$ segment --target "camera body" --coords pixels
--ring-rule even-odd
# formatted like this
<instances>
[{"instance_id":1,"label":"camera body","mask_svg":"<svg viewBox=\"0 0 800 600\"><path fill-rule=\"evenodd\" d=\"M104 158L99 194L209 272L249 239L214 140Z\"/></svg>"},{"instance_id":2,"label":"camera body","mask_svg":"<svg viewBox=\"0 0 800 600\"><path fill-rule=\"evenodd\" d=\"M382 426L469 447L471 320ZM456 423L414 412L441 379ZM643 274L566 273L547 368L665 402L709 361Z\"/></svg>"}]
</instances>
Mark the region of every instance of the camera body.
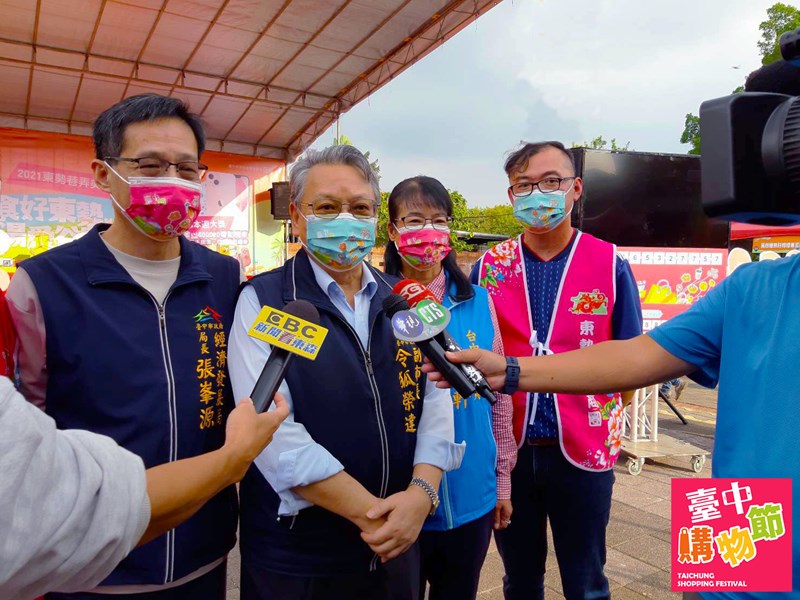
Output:
<instances>
[{"instance_id":1,"label":"camera body","mask_svg":"<svg viewBox=\"0 0 800 600\"><path fill-rule=\"evenodd\" d=\"M707 101L700 106L701 164L701 186L703 206L708 216L728 220L769 225L785 225L800 224L800 96L777 92L800 87L800 67L792 63L800 52L800 30L784 33L781 39L781 51L787 63L774 63L751 75L746 89L753 90Z\"/></svg>"}]
</instances>

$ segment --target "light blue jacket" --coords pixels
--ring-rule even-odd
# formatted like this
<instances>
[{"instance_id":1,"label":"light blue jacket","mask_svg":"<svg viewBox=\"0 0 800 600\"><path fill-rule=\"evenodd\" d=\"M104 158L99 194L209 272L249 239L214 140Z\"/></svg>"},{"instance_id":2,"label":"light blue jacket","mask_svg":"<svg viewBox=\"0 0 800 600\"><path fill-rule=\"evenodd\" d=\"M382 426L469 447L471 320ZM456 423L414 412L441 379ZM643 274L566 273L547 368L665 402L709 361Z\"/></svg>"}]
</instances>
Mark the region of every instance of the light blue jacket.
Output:
<instances>
[{"instance_id":1,"label":"light blue jacket","mask_svg":"<svg viewBox=\"0 0 800 600\"><path fill-rule=\"evenodd\" d=\"M467 441L467 446L460 469L443 474L439 491L440 505L434 516L427 519L422 529L429 531L446 531L473 521L494 509L497 501L496 471L497 449L492 430L492 414L490 402L477 394L463 400L453 389L452 393L456 443ZM468 301L454 301L455 285L448 280L447 293L441 303L451 311L451 320L446 329L463 350L475 345L480 348L492 350L494 335L487 292L483 287L473 286L476 295Z\"/></svg>"}]
</instances>

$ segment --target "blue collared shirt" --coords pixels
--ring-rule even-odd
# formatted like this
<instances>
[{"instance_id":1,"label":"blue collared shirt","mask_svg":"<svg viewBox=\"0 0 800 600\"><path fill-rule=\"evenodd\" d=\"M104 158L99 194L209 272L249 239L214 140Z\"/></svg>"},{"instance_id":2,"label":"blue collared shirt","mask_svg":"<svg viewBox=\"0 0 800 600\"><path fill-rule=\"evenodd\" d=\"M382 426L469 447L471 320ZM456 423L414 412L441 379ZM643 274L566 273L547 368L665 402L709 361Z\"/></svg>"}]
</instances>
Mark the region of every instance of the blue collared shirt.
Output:
<instances>
[{"instance_id":1,"label":"blue collared shirt","mask_svg":"<svg viewBox=\"0 0 800 600\"><path fill-rule=\"evenodd\" d=\"M368 338L369 310L371 301L377 290L377 283L369 268L362 264L362 287L354 296L354 307L350 306L340 285L313 260L309 260L317 283L346 320L350 326L354 328L362 344L366 349Z\"/></svg>"}]
</instances>

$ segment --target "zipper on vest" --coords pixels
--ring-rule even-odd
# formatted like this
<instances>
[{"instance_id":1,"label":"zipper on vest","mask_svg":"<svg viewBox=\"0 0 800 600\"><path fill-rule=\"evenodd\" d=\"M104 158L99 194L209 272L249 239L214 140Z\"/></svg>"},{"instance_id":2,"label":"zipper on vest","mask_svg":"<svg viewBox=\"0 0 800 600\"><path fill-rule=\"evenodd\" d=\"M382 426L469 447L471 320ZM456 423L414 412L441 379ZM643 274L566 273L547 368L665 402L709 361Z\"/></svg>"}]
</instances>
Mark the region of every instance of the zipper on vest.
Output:
<instances>
[{"instance_id":1,"label":"zipper on vest","mask_svg":"<svg viewBox=\"0 0 800 600\"><path fill-rule=\"evenodd\" d=\"M159 321L159 330L162 353L168 384L168 411L170 422L170 447L169 458L170 462L177 460L177 412L175 382L168 342L168 335L165 309L166 303L171 293L171 289L165 297L163 303L159 303L149 291L145 290L152 300L157 309ZM175 533L175 528L166 532L166 545L165 584L171 582L174 577Z\"/></svg>"},{"instance_id":2,"label":"zipper on vest","mask_svg":"<svg viewBox=\"0 0 800 600\"><path fill-rule=\"evenodd\" d=\"M388 437L383 417L379 391L373 368L372 361L369 351L365 349L356 331L347 321L337 314L331 313L336 318L340 320L353 334L362 353L367 371L368 377L375 401L375 407L381 444L382 462L382 477L380 495L381 499L385 497L388 487L389 472L388 449ZM379 555L374 554L370 562L370 571L376 571ZM368 348L374 330L374 326L377 319L375 319L369 329L367 343Z\"/></svg>"}]
</instances>

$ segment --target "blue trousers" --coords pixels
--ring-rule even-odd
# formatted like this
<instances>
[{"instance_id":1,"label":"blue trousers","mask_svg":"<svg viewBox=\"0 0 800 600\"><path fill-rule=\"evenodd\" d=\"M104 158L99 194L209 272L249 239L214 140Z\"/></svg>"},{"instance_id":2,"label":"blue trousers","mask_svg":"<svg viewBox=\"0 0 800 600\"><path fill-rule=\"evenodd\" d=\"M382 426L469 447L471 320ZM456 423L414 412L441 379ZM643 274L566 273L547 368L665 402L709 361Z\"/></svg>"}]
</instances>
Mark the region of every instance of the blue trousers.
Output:
<instances>
[{"instance_id":1,"label":"blue trousers","mask_svg":"<svg viewBox=\"0 0 800 600\"><path fill-rule=\"evenodd\" d=\"M526 444L520 449L517 464L512 473L512 522L507 529L495 532L496 543L505 567L504 596L506 600L543 599L547 541L546 525L549 518L565 599L610 599L608 581L604 574L606 558L606 528L609 518L614 477L613 471L591 472L575 467L565 459L558 445L532 446Z\"/></svg>"}]
</instances>

